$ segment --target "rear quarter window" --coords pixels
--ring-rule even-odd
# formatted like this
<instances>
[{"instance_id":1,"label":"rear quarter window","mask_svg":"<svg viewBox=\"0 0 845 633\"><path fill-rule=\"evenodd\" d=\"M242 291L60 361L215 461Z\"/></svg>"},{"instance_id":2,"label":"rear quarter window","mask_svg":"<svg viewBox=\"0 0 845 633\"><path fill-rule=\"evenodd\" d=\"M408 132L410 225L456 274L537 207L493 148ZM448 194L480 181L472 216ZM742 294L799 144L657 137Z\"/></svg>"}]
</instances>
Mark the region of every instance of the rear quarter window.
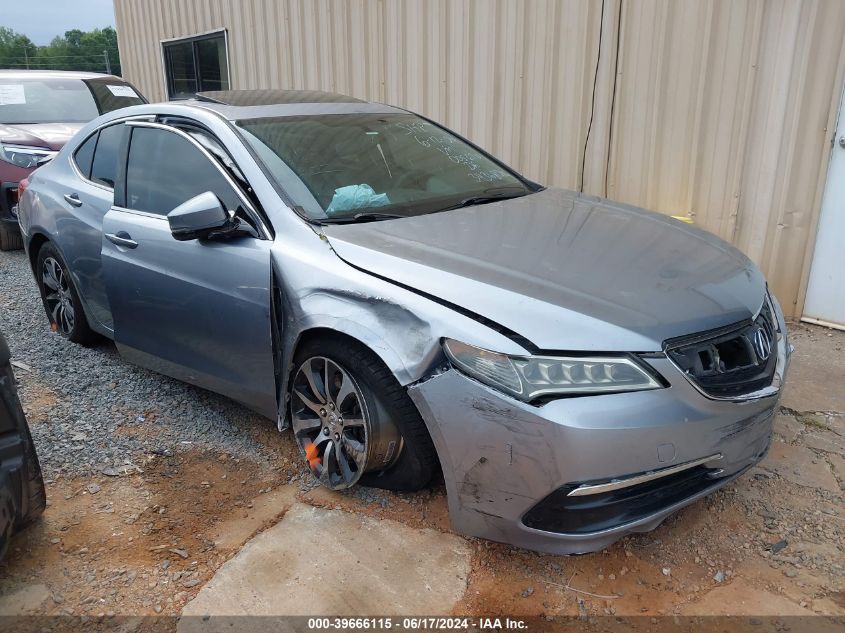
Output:
<instances>
[{"instance_id":1,"label":"rear quarter window","mask_svg":"<svg viewBox=\"0 0 845 633\"><path fill-rule=\"evenodd\" d=\"M90 175L91 180L100 184L113 188L117 171L117 163L120 145L127 127L122 123L105 127L100 130L94 153Z\"/></svg>"},{"instance_id":2,"label":"rear quarter window","mask_svg":"<svg viewBox=\"0 0 845 633\"><path fill-rule=\"evenodd\" d=\"M74 153L73 159L80 172L86 178L90 178L91 173L91 169L98 133L94 133L80 145Z\"/></svg>"}]
</instances>

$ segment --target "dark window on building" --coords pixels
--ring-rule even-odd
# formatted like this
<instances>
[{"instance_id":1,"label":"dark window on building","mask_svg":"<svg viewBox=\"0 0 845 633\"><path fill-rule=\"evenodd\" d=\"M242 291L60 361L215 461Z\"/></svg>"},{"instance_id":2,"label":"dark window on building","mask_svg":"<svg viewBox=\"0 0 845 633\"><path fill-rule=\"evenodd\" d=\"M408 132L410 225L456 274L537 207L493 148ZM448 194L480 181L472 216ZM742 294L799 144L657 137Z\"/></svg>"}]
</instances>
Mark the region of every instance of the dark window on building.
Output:
<instances>
[{"instance_id":1,"label":"dark window on building","mask_svg":"<svg viewBox=\"0 0 845 633\"><path fill-rule=\"evenodd\" d=\"M120 123L101 129L94 153L90 176L91 180L113 188L117 169L117 160L121 141L126 128L124 124Z\"/></svg>"},{"instance_id":2,"label":"dark window on building","mask_svg":"<svg viewBox=\"0 0 845 633\"><path fill-rule=\"evenodd\" d=\"M133 130L128 157L126 183L127 207L136 210L165 215L184 202L204 192L210 191L217 195L227 210L237 210L242 204L237 194L213 163L188 141L177 134L166 130L138 127Z\"/></svg>"},{"instance_id":3,"label":"dark window on building","mask_svg":"<svg viewBox=\"0 0 845 633\"><path fill-rule=\"evenodd\" d=\"M229 89L229 78L225 37L223 33L186 39L164 44L164 59L169 99L185 99L193 97L196 93L206 91L225 90Z\"/></svg>"},{"instance_id":4,"label":"dark window on building","mask_svg":"<svg viewBox=\"0 0 845 633\"><path fill-rule=\"evenodd\" d=\"M85 178L90 178L91 167L97 138L97 132L88 137L89 138L78 147L74 154L74 160L79 170Z\"/></svg>"}]
</instances>

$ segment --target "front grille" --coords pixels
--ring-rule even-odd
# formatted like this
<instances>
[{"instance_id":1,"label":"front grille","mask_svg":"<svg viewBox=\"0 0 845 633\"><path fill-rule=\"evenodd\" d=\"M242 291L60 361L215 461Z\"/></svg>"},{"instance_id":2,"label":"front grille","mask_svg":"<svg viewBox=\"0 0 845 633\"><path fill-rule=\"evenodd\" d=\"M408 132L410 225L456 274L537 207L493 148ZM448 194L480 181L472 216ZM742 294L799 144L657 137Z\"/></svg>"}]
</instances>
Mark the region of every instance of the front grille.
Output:
<instances>
[{"instance_id":1,"label":"front grille","mask_svg":"<svg viewBox=\"0 0 845 633\"><path fill-rule=\"evenodd\" d=\"M665 350L670 359L706 394L719 398L740 397L760 390L772 384L777 364L777 325L767 300L755 321L735 326L666 341Z\"/></svg>"}]
</instances>

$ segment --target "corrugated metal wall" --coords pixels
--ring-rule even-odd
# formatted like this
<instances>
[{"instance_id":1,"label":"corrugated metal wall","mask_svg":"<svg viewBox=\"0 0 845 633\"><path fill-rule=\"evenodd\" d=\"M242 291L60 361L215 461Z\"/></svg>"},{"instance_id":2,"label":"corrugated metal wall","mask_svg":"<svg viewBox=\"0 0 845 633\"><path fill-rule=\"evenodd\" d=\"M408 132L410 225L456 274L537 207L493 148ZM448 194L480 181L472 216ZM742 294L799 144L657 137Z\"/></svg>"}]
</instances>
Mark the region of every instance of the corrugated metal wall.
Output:
<instances>
[{"instance_id":1,"label":"corrugated metal wall","mask_svg":"<svg viewBox=\"0 0 845 633\"><path fill-rule=\"evenodd\" d=\"M114 0L124 75L153 99L165 98L160 40L227 28L232 88L319 88L404 106L443 122L542 183L578 189L582 181L585 191L677 215L685 215L738 246L761 265L788 314L800 315L845 64L845 2L839 0L306 0Z\"/></svg>"}]
</instances>

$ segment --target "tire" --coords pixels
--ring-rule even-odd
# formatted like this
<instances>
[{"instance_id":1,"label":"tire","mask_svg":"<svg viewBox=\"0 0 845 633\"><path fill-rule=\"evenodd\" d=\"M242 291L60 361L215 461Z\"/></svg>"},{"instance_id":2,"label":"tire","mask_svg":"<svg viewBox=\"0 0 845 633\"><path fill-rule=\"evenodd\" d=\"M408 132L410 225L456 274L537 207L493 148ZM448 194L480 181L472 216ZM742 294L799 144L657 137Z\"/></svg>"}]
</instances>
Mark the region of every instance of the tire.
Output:
<instances>
[{"instance_id":1,"label":"tire","mask_svg":"<svg viewBox=\"0 0 845 633\"><path fill-rule=\"evenodd\" d=\"M23 241L21 233L17 226L11 225L8 223L2 222L0 225L0 251L11 251L23 249Z\"/></svg>"},{"instance_id":2,"label":"tire","mask_svg":"<svg viewBox=\"0 0 845 633\"><path fill-rule=\"evenodd\" d=\"M19 519L15 529L18 530L32 523L41 517L46 508L46 492L43 479L43 475L29 428L25 425L25 440L27 444L26 479L27 490L23 492L29 497L26 506L26 511Z\"/></svg>"},{"instance_id":3,"label":"tire","mask_svg":"<svg viewBox=\"0 0 845 633\"><path fill-rule=\"evenodd\" d=\"M12 534L35 521L42 515L46 507L46 496L41 468L30 431L18 397L13 373L10 364L0 365L0 417L5 438L19 439L22 445L16 459L0 466L0 558Z\"/></svg>"},{"instance_id":4,"label":"tire","mask_svg":"<svg viewBox=\"0 0 845 633\"><path fill-rule=\"evenodd\" d=\"M11 538L15 531L16 517L17 513L11 489L11 483L6 472L0 471L0 561L4 558L8 548Z\"/></svg>"},{"instance_id":5,"label":"tire","mask_svg":"<svg viewBox=\"0 0 845 633\"><path fill-rule=\"evenodd\" d=\"M56 331L72 342L86 346L93 344L98 340L98 336L91 329L88 323L80 300L67 266L61 255L52 243L48 242L42 246L37 255L36 262L36 276L41 294L42 301L52 330ZM54 283L59 278L62 290L62 298L55 297L56 291L48 286L45 280L45 268L48 264L55 269L56 265L61 274L54 275L53 279ZM72 320L67 318L72 311ZM71 311L67 310L66 306L71 307ZM59 305L63 301L65 305Z\"/></svg>"},{"instance_id":6,"label":"tire","mask_svg":"<svg viewBox=\"0 0 845 633\"><path fill-rule=\"evenodd\" d=\"M392 373L374 353L359 343L341 336L331 336L308 341L299 348L294 358L294 367L290 382L290 397L291 417L293 421L298 398L296 394L298 371L309 359L320 358L329 359L352 377L364 400L366 412L371 426L380 429L390 437L400 437L398 456L392 458L384 469L368 464L355 483L371 487L400 491L417 491L427 486L440 469L439 461L433 444L424 422L404 388L398 383ZM307 455L294 424L294 431L301 453L311 465L311 455ZM380 452L372 464L382 464ZM338 489L348 487L341 484Z\"/></svg>"}]
</instances>

